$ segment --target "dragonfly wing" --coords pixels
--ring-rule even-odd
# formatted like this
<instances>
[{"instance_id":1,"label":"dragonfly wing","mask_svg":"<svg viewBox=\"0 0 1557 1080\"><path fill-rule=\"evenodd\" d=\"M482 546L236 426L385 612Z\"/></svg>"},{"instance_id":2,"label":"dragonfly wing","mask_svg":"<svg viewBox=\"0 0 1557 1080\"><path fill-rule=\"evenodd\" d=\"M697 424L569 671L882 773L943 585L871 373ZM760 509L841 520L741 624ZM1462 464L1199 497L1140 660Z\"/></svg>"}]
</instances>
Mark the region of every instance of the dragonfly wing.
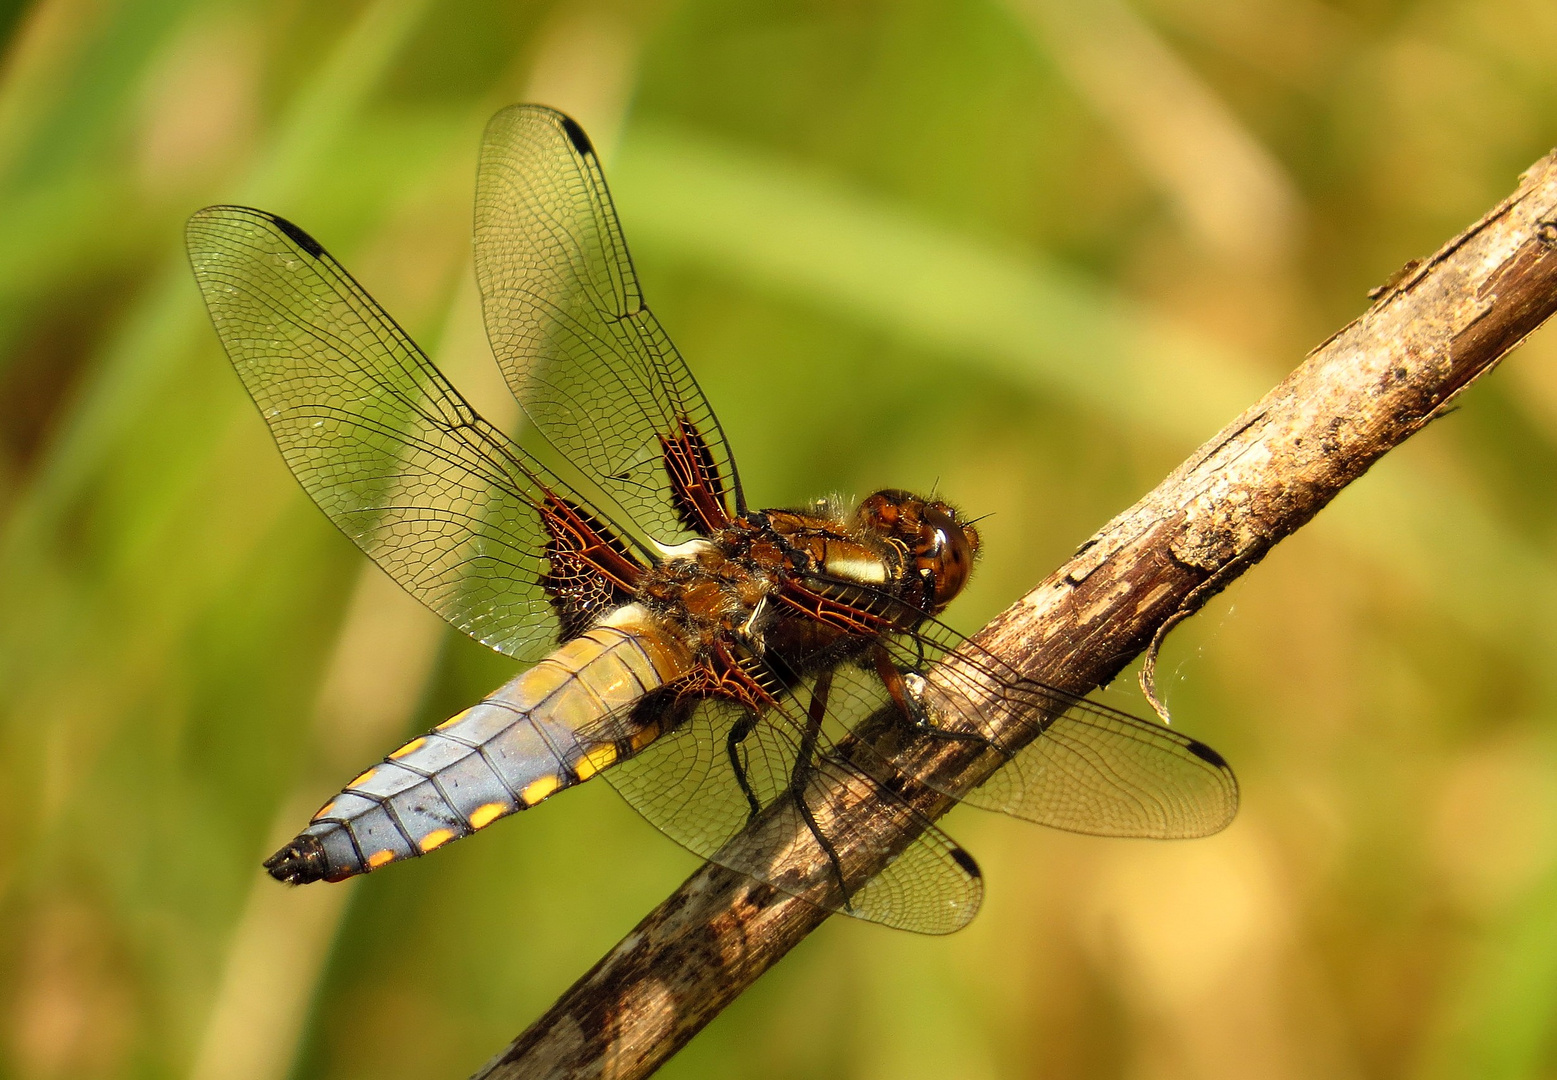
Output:
<instances>
[{"instance_id":1,"label":"dragonfly wing","mask_svg":"<svg viewBox=\"0 0 1557 1080\"><path fill-rule=\"evenodd\" d=\"M895 660L904 668L921 668L926 660L944 660L926 682L922 700L929 722L942 730L976 735L1010 751L1011 759L979 787L953 793L966 803L1072 832L1125 837L1188 838L1214 834L1232 821L1238 806L1238 785L1231 769L1215 749L1169 728L1018 675L1009 666L940 623L928 622L915 637L898 639L890 646Z\"/></svg>"},{"instance_id":2,"label":"dragonfly wing","mask_svg":"<svg viewBox=\"0 0 1557 1080\"><path fill-rule=\"evenodd\" d=\"M510 387L534 424L581 475L657 541L670 543L689 532L706 534L720 527L732 513L744 510L733 458L714 414L688 368L645 303L597 157L584 132L569 117L543 106L517 105L499 112L485 128L479 165L475 231L476 267L489 340Z\"/></svg>"},{"instance_id":3,"label":"dragonfly wing","mask_svg":"<svg viewBox=\"0 0 1557 1080\"><path fill-rule=\"evenodd\" d=\"M888 692L875 665L846 670L834 692L835 712L849 728L894 701L888 716L903 717L904 708L918 712L914 722L983 741L1007 757L1007 762L978 787L968 790L949 779L926 776L913 779L967 803L1050 826L1088 834L1137 837L1198 837L1219 831L1232 820L1238 805L1238 786L1229 765L1210 747L1175 731L1024 676L994 654L880 588L813 575L802 587L817 598L856 612L862 625L918 626L913 632L884 632L880 640L900 688L895 696ZM892 769L897 766L877 759L874 767ZM858 753L872 753L862 741Z\"/></svg>"},{"instance_id":4,"label":"dragonfly wing","mask_svg":"<svg viewBox=\"0 0 1557 1080\"><path fill-rule=\"evenodd\" d=\"M1191 838L1214 834L1230 824L1238 807L1238 783L1224 759L1207 745L1151 721L1094 707L1076 706L1043 726L1040 734L985 783L961 796L964 802L1073 832L1124 837ZM944 697L931 708L944 710L948 703Z\"/></svg>"},{"instance_id":5,"label":"dragonfly wing","mask_svg":"<svg viewBox=\"0 0 1557 1080\"><path fill-rule=\"evenodd\" d=\"M674 706L681 714L665 723L670 730L636 756L605 773L612 784L646 819L690 851L826 908L885 925L933 935L960 929L976 912L982 897L982 881L974 860L938 828L883 785L839 756L825 735L817 740L811 768L797 785L794 772L804 739L797 699L789 698L755 716L743 704L707 698ZM842 883L827 852L844 853L843 866L886 865L873 875L859 873ZM906 831L914 836L899 855L890 856ZM731 732L751 728L732 744ZM861 803L868 803L869 814L857 813Z\"/></svg>"},{"instance_id":6,"label":"dragonfly wing","mask_svg":"<svg viewBox=\"0 0 1557 1080\"><path fill-rule=\"evenodd\" d=\"M244 207L216 206L195 213L185 231L191 263L221 341L294 474L330 519L396 581L458 628L498 651L533 659L554 643L560 622L587 623L588 609L621 602L640 567L603 519L471 408L400 327L311 236L277 216Z\"/></svg>"}]
</instances>

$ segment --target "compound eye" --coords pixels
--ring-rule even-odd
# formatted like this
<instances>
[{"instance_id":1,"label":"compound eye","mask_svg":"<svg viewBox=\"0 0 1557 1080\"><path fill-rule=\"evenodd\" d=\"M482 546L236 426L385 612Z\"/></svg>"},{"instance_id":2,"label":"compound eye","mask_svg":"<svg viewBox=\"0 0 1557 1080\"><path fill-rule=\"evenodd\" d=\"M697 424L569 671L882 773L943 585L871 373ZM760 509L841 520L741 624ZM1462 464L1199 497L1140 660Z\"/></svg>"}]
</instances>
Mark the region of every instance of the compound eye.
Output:
<instances>
[{"instance_id":1,"label":"compound eye","mask_svg":"<svg viewBox=\"0 0 1557 1080\"><path fill-rule=\"evenodd\" d=\"M934 602L938 610L950 602L966 583L972 571L977 540L976 533L971 537L947 512L932 504L924 509L919 556L920 566L931 571L935 585Z\"/></svg>"}]
</instances>

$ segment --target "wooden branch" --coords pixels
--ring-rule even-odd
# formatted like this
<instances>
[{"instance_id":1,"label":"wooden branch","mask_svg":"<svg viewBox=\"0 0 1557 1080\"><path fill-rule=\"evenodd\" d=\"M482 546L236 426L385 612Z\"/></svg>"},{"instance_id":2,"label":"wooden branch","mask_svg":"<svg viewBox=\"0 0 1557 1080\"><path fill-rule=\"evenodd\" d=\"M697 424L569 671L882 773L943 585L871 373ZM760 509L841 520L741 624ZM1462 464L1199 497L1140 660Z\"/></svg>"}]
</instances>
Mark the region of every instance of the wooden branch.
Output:
<instances>
[{"instance_id":1,"label":"wooden branch","mask_svg":"<svg viewBox=\"0 0 1557 1080\"><path fill-rule=\"evenodd\" d=\"M1193 454L1153 492L1104 527L1071 560L984 628L974 640L1024 675L1079 694L1105 683L1134 657L1305 523L1378 458L1419 430L1557 309L1557 158L1557 151L1531 166L1512 196L1433 255L1378 291L1369 312L1321 344L1290 376ZM828 915L823 909L711 863L697 871L515 1041L475 1075L494 1080L591 1077L634 1078L649 1075ZM889 749L905 775L953 778L956 791L978 784L999 762L972 744L947 740L921 740ZM898 811L871 803L834 807L836 836L881 837ZM838 852L849 876L877 869L895 853L863 841ZM770 851L785 841L769 818L733 841L753 852ZM953 804L945 795L917 787L904 797L932 820ZM858 737L880 750L891 735L868 724ZM953 655L930 680L945 679L959 659ZM898 851L913 838L903 832Z\"/></svg>"}]
</instances>

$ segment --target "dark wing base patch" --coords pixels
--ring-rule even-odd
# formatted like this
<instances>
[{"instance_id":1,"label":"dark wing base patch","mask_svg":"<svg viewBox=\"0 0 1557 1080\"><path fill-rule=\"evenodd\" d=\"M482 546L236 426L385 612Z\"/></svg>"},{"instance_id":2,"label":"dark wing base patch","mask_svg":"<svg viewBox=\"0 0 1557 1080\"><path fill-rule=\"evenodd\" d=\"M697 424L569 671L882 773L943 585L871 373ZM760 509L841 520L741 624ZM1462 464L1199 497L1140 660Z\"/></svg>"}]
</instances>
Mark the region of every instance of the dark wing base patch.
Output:
<instances>
[{"instance_id":1,"label":"dark wing base patch","mask_svg":"<svg viewBox=\"0 0 1557 1080\"><path fill-rule=\"evenodd\" d=\"M542 582L559 622L559 639L565 641L581 635L605 613L631 599L643 570L609 528L580 505L549 492L541 507L542 520L549 534L546 546L547 567Z\"/></svg>"},{"instance_id":2,"label":"dark wing base patch","mask_svg":"<svg viewBox=\"0 0 1557 1080\"><path fill-rule=\"evenodd\" d=\"M706 440L688 417L679 417L674 437L660 437L662 456L671 487L671 498L684 528L701 535L711 535L727 525L730 521L723 483L717 463Z\"/></svg>"}]
</instances>

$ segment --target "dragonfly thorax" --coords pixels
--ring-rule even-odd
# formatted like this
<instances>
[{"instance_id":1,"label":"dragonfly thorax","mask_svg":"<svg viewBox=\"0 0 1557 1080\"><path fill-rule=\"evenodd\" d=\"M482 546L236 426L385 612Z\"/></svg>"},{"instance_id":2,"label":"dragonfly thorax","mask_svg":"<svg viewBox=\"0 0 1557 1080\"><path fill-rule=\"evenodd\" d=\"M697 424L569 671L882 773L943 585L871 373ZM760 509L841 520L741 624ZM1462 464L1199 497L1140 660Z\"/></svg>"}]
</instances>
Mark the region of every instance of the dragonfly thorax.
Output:
<instances>
[{"instance_id":1,"label":"dragonfly thorax","mask_svg":"<svg viewBox=\"0 0 1557 1080\"><path fill-rule=\"evenodd\" d=\"M817 638L875 637L886 630L910 630L926 615L938 614L966 583L978 548L978 533L947 504L887 488L868 497L852 512L828 502L809 510L764 510L735 519L704 541L664 549L669 555L644 578L636 598L697 645L712 647L720 640L760 648L768 641L782 650L796 630L788 625L807 602L796 597L828 595L877 609L878 619L868 627L856 622L829 622L824 613L810 613L804 646L809 651L825 644Z\"/></svg>"}]
</instances>

